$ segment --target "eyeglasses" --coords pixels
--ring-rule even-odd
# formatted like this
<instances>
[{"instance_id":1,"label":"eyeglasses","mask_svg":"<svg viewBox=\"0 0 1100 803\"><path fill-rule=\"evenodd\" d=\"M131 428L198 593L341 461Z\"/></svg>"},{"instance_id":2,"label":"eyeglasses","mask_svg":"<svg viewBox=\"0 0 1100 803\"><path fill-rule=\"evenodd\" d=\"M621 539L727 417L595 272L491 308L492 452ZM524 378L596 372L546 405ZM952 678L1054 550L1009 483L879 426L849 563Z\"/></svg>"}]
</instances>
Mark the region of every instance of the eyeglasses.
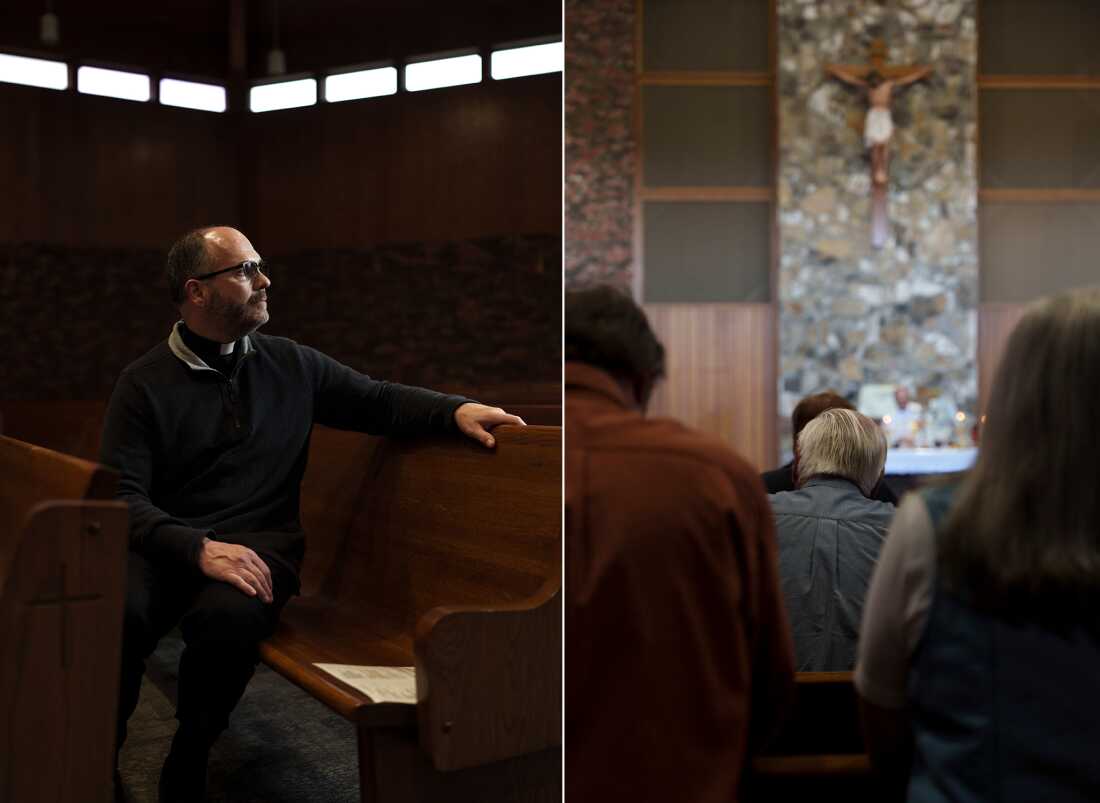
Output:
<instances>
[{"instance_id":1,"label":"eyeglasses","mask_svg":"<svg viewBox=\"0 0 1100 803\"><path fill-rule=\"evenodd\" d=\"M254 280L256 276L266 268L266 264L261 260L257 261L247 260L241 263L212 272L191 277L196 280L206 280L217 276L223 274L235 271L239 271L242 278L250 282Z\"/></svg>"}]
</instances>

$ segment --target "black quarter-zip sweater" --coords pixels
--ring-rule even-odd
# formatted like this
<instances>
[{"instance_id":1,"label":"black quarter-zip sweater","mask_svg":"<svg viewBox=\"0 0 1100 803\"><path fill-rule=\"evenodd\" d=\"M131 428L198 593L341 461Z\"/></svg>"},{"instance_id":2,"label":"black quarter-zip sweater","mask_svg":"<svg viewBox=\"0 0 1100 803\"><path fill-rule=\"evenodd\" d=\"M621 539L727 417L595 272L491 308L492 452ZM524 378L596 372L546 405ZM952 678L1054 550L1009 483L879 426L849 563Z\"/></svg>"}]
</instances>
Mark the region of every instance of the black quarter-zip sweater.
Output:
<instances>
[{"instance_id":1,"label":"black quarter-zip sweater","mask_svg":"<svg viewBox=\"0 0 1100 803\"><path fill-rule=\"evenodd\" d=\"M312 423L381 435L402 435L455 432L454 411L469 399L372 379L315 350L285 338L253 334L236 342L235 356L216 361L227 373L212 368L189 347L180 321L169 338L126 368L119 378L108 407L99 460L122 473L117 496L130 506L130 547L153 560L195 566L204 537L244 545L298 572L304 552L304 537L299 516L300 483L305 470Z\"/></svg>"}]
</instances>

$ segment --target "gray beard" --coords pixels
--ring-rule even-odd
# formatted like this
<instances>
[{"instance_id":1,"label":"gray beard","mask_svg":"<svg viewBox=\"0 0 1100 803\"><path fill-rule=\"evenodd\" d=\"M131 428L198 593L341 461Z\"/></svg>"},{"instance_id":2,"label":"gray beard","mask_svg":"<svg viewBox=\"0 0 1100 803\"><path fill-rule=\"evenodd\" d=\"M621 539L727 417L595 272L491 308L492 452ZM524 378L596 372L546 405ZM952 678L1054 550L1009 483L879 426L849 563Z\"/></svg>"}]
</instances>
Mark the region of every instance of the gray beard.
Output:
<instances>
[{"instance_id":1,"label":"gray beard","mask_svg":"<svg viewBox=\"0 0 1100 803\"><path fill-rule=\"evenodd\" d=\"M215 291L212 297L210 308L210 312L227 335L234 341L255 331L260 327L268 322L269 318L267 311L251 300L243 304L237 304L229 301Z\"/></svg>"}]
</instances>

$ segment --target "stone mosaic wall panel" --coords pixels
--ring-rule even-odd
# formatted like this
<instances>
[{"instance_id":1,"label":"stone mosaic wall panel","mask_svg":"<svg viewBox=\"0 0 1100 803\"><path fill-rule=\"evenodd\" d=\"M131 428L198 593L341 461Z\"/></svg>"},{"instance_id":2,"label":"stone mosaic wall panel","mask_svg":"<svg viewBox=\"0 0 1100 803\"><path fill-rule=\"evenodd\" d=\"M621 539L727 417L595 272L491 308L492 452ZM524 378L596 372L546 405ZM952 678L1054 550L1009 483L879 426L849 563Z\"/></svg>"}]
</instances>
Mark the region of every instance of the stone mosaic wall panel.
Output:
<instances>
[{"instance_id":1,"label":"stone mosaic wall panel","mask_svg":"<svg viewBox=\"0 0 1100 803\"><path fill-rule=\"evenodd\" d=\"M566 284L607 282L629 291L632 279L633 192L635 145L633 132L634 0L565 0L565 198Z\"/></svg>"},{"instance_id":2,"label":"stone mosaic wall panel","mask_svg":"<svg viewBox=\"0 0 1100 803\"><path fill-rule=\"evenodd\" d=\"M444 389L467 389L561 382L561 240L556 234L438 243L391 244L368 250L321 250L271 257L270 320L263 332L294 338L374 377ZM107 399L121 370L167 335L177 316L169 301L162 273L164 254L158 251L66 248L39 244L0 244L0 400Z\"/></svg>"},{"instance_id":3,"label":"stone mosaic wall panel","mask_svg":"<svg viewBox=\"0 0 1100 803\"><path fill-rule=\"evenodd\" d=\"M976 0L778 0L779 160L779 219L781 251L778 291L780 329L779 414L785 421L800 397L829 387L855 400L862 384L905 384L926 398L936 392L970 415L977 409L976 333L978 292L976 218ZM826 63L866 64L873 39L885 40L888 65L931 64L931 78L895 92L889 185L889 237L883 249L872 249L870 233L870 167L862 136L866 106L864 92L825 76Z\"/></svg>"}]
</instances>

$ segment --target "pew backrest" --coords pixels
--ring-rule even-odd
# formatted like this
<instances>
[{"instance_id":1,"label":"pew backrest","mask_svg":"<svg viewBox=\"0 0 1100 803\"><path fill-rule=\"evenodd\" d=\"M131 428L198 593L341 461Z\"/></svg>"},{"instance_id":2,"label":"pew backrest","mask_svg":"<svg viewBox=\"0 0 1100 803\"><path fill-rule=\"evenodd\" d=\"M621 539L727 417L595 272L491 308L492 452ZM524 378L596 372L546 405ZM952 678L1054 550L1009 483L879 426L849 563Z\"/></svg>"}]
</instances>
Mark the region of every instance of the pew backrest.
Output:
<instances>
[{"instance_id":1,"label":"pew backrest","mask_svg":"<svg viewBox=\"0 0 1100 803\"><path fill-rule=\"evenodd\" d=\"M77 499L108 500L113 498L118 479L117 474L106 467L45 448L0 435L0 573L10 558L15 542L15 535L21 531L31 510L39 503L46 500L72 500Z\"/></svg>"},{"instance_id":2,"label":"pew backrest","mask_svg":"<svg viewBox=\"0 0 1100 803\"><path fill-rule=\"evenodd\" d=\"M359 722L361 744L365 727L389 727L397 722L380 706L337 689L310 666L316 655L339 654L345 663L415 663L418 705L409 726L418 725L420 743L438 770L455 770L546 750L561 742L561 427L497 427L495 451L461 437L426 440L384 439L314 427L300 509L307 540L302 601L289 604L279 631L260 650L266 662L337 711ZM343 624L337 631L315 615L318 610L332 612Z\"/></svg>"},{"instance_id":3,"label":"pew backrest","mask_svg":"<svg viewBox=\"0 0 1100 803\"><path fill-rule=\"evenodd\" d=\"M98 460L100 440L107 404L106 400L2 400L0 404L2 427L0 434L90 461Z\"/></svg>"},{"instance_id":4,"label":"pew backrest","mask_svg":"<svg viewBox=\"0 0 1100 803\"><path fill-rule=\"evenodd\" d=\"M439 606L490 606L517 603L534 596L549 578L560 577L561 469L561 428L532 426L497 428L498 449L490 451L468 439L430 440L371 439L374 443L346 441L354 456L334 458L311 448L311 461L324 460L350 483L332 493L351 497L353 513L336 549L324 525L340 527L347 512L330 503L322 513L314 501L303 511L310 561L327 562L309 571L322 574L318 582L320 594L384 612L387 619L411 634L424 614ZM349 468L351 461L359 461L359 470ZM320 512L322 521L310 519Z\"/></svg>"},{"instance_id":5,"label":"pew backrest","mask_svg":"<svg viewBox=\"0 0 1100 803\"><path fill-rule=\"evenodd\" d=\"M110 799L126 555L128 514L124 502L102 501L113 497L118 477L107 468L0 436L0 584L0 779L0 799L15 801L93 801L105 803Z\"/></svg>"},{"instance_id":6,"label":"pew backrest","mask_svg":"<svg viewBox=\"0 0 1100 803\"><path fill-rule=\"evenodd\" d=\"M796 674L796 699L792 715L781 733L769 748L767 753L775 755L848 754L865 753L858 713L858 702L853 680L853 672L805 672Z\"/></svg>"},{"instance_id":7,"label":"pew backrest","mask_svg":"<svg viewBox=\"0 0 1100 803\"><path fill-rule=\"evenodd\" d=\"M753 757L740 798L749 803L761 803L765 801L807 799L844 800L848 803L867 803L886 799L874 781L859 725L857 700L851 672L796 673L796 697L794 709L782 732L764 754Z\"/></svg>"}]
</instances>

